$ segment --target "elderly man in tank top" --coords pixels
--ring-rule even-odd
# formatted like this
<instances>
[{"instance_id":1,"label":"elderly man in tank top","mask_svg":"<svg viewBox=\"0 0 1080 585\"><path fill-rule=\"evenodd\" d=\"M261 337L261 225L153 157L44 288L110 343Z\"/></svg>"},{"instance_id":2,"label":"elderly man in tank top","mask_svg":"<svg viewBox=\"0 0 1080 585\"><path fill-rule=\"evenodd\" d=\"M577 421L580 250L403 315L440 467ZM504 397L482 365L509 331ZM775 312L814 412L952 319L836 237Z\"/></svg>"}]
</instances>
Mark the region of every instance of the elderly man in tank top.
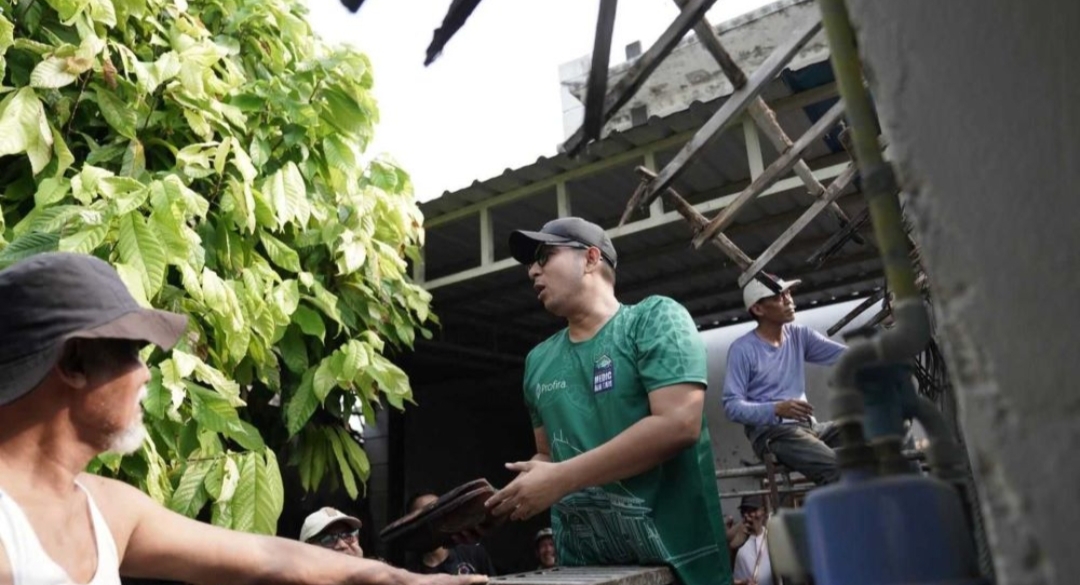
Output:
<instances>
[{"instance_id":1,"label":"elderly man in tank top","mask_svg":"<svg viewBox=\"0 0 1080 585\"><path fill-rule=\"evenodd\" d=\"M106 451L129 453L138 449L145 438L140 403L150 376L139 352L147 343L170 349L186 330L185 316L142 308L133 299L112 267L95 257L66 253L49 253L30 257L0 272L0 585L120 584L120 575L195 583L387 583L461 585L486 582L482 576L415 575L376 561L357 558L292 540L234 532L192 520L169 511L129 485L82 472L93 457Z\"/></svg>"}]
</instances>

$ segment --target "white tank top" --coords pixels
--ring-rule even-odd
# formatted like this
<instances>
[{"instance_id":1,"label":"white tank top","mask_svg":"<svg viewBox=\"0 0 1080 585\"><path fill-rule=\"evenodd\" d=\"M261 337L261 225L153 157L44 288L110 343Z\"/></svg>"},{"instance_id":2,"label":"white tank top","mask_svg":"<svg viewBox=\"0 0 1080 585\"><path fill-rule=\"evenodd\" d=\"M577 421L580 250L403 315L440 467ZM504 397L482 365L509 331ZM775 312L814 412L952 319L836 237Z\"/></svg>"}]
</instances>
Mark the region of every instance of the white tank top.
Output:
<instances>
[{"instance_id":1,"label":"white tank top","mask_svg":"<svg viewBox=\"0 0 1080 585\"><path fill-rule=\"evenodd\" d=\"M22 510L12 498L0 490L0 543L6 553L12 572L14 585L69 585L76 582L49 557L42 547L31 525ZM80 484L76 484L86 495L90 510L98 557L96 573L86 585L120 585L118 553L109 528L89 492Z\"/></svg>"}]
</instances>

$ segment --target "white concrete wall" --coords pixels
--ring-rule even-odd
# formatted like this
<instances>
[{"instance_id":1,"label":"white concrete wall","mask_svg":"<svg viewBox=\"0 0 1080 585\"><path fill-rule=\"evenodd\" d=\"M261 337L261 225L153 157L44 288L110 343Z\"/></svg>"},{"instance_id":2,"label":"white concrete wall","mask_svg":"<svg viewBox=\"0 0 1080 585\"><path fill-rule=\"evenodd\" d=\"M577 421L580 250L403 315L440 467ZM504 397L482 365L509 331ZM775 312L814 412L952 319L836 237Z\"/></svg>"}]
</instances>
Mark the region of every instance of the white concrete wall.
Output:
<instances>
[{"instance_id":1,"label":"white concrete wall","mask_svg":"<svg viewBox=\"0 0 1080 585\"><path fill-rule=\"evenodd\" d=\"M1080 52L1080 4L1073 0L960 2L848 0L886 135L890 138L917 224L917 233L932 282L941 337L958 391L962 420L982 500L999 584L1073 584L1080 574L1076 529L1080 524L1080 356L1080 269L1080 203L1080 70L1075 61Z\"/></svg>"},{"instance_id":2,"label":"white concrete wall","mask_svg":"<svg viewBox=\"0 0 1080 585\"><path fill-rule=\"evenodd\" d=\"M685 109L694 101L708 101L731 93L733 89L714 59L701 45L692 31L672 52L626 105L621 108L605 127L602 135L631 128L631 111L638 106L646 106L648 116L665 116ZM782 0L722 24L713 23L727 51L749 76L772 52L776 47L789 39L791 32L816 15L817 5L806 0ZM587 55L560 66L565 137L572 135L583 122L586 87L591 57ZM789 67L795 70L828 58L824 35L819 32L792 60ZM609 73L608 90L623 77L634 60L612 67ZM613 56L624 47L612 47Z\"/></svg>"}]
</instances>

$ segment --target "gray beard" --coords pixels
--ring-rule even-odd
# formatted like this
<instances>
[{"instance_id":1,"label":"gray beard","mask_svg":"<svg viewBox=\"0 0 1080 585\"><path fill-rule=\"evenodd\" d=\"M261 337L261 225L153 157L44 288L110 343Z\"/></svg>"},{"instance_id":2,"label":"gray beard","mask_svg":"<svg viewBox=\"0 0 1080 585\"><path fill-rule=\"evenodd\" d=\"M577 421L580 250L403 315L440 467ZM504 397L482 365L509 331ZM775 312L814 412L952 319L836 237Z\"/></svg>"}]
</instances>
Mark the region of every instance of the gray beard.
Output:
<instances>
[{"instance_id":1,"label":"gray beard","mask_svg":"<svg viewBox=\"0 0 1080 585\"><path fill-rule=\"evenodd\" d=\"M140 413L139 419L126 428L110 437L106 451L122 455L128 455L138 451L147 438L147 432ZM136 401L141 413L141 401L146 397L147 391L145 386L140 389Z\"/></svg>"},{"instance_id":2,"label":"gray beard","mask_svg":"<svg viewBox=\"0 0 1080 585\"><path fill-rule=\"evenodd\" d=\"M147 437L147 431L141 420L111 437L107 449L108 452L124 455L129 455L139 450Z\"/></svg>"}]
</instances>

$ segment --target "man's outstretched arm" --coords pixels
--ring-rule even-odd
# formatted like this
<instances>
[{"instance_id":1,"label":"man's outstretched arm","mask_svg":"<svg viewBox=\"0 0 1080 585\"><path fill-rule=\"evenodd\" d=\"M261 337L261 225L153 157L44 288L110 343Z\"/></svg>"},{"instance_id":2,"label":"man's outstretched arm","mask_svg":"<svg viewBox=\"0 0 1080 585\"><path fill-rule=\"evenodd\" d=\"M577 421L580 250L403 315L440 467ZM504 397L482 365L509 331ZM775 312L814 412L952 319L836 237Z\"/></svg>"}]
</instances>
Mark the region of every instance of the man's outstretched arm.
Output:
<instances>
[{"instance_id":1,"label":"man's outstretched arm","mask_svg":"<svg viewBox=\"0 0 1080 585\"><path fill-rule=\"evenodd\" d=\"M135 488L119 482L98 478L87 478L97 501L122 502L122 506L112 507L106 515L114 534L121 533L116 540L122 556L121 573L125 576L175 580L198 585L259 583L319 585L368 584L431 584L462 585L487 582L484 578L469 579L461 577L439 580L412 574L377 561L357 558L288 539L232 531L192 520L166 509Z\"/></svg>"}]
</instances>

